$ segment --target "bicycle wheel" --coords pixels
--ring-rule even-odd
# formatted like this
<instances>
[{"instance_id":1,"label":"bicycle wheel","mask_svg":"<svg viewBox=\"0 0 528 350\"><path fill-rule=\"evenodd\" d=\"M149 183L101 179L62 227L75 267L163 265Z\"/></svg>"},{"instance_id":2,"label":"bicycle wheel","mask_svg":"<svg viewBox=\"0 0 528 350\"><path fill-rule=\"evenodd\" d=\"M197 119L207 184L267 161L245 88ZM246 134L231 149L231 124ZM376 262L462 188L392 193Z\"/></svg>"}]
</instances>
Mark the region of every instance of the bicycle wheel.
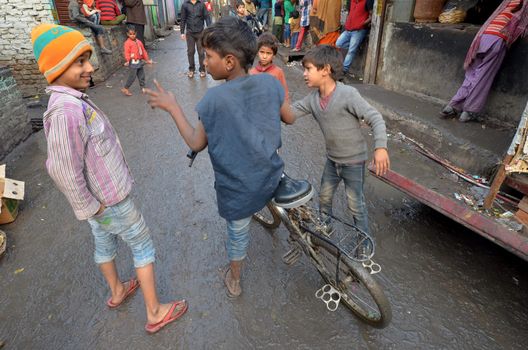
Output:
<instances>
[{"instance_id":1,"label":"bicycle wheel","mask_svg":"<svg viewBox=\"0 0 528 350\"><path fill-rule=\"evenodd\" d=\"M254 214L253 218L263 226L269 229L273 229L277 228L280 224L280 219L279 215L274 208L272 204L268 203L262 210Z\"/></svg>"},{"instance_id":2,"label":"bicycle wheel","mask_svg":"<svg viewBox=\"0 0 528 350\"><path fill-rule=\"evenodd\" d=\"M388 300L379 285L366 270L359 263L350 261L343 255L340 261L339 284L336 284L337 249L331 245L312 236L315 246L315 250L318 256L314 259L314 264L325 281L341 292L341 300L353 313L363 321L372 326L378 328L384 328L390 323L392 316L391 308Z\"/></svg>"}]
</instances>

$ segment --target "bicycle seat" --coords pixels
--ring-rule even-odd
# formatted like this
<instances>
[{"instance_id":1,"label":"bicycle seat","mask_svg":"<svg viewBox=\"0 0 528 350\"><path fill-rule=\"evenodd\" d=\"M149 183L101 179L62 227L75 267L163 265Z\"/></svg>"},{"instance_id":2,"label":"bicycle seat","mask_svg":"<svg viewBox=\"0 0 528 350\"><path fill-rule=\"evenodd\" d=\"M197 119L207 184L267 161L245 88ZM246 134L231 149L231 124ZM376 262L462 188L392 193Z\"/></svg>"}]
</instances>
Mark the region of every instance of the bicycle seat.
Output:
<instances>
[{"instance_id":1,"label":"bicycle seat","mask_svg":"<svg viewBox=\"0 0 528 350\"><path fill-rule=\"evenodd\" d=\"M302 205L309 201L313 196L314 193L312 185L306 180L295 180L283 173L281 180L277 189L276 189L273 201L277 206L288 209L297 207Z\"/></svg>"}]
</instances>

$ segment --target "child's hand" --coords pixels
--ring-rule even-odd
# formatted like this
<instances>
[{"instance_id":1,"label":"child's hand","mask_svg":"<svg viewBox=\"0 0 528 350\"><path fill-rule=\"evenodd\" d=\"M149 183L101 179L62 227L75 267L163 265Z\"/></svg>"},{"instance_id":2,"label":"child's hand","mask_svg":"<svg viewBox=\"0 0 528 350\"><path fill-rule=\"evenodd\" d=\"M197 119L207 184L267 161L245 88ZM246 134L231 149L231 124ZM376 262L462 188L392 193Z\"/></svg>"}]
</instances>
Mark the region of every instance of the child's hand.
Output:
<instances>
[{"instance_id":1,"label":"child's hand","mask_svg":"<svg viewBox=\"0 0 528 350\"><path fill-rule=\"evenodd\" d=\"M170 92L165 91L161 85L154 79L154 83L158 91L154 91L149 89L144 89L143 92L149 96L148 102L150 106L154 109L155 108L159 108L164 110L170 113L171 109L178 106L178 103L174 95Z\"/></svg>"},{"instance_id":2,"label":"child's hand","mask_svg":"<svg viewBox=\"0 0 528 350\"><path fill-rule=\"evenodd\" d=\"M150 59L145 62L150 65L154 63L154 62Z\"/></svg>"},{"instance_id":3,"label":"child's hand","mask_svg":"<svg viewBox=\"0 0 528 350\"><path fill-rule=\"evenodd\" d=\"M129 66L129 62L128 61L124 63L124 66Z\"/></svg>"},{"instance_id":4,"label":"child's hand","mask_svg":"<svg viewBox=\"0 0 528 350\"><path fill-rule=\"evenodd\" d=\"M389 170L390 166L390 162L388 153L387 149L383 148L377 148L374 152L374 157L373 162L375 166L376 170L376 175L378 176L385 175L388 170Z\"/></svg>"}]
</instances>

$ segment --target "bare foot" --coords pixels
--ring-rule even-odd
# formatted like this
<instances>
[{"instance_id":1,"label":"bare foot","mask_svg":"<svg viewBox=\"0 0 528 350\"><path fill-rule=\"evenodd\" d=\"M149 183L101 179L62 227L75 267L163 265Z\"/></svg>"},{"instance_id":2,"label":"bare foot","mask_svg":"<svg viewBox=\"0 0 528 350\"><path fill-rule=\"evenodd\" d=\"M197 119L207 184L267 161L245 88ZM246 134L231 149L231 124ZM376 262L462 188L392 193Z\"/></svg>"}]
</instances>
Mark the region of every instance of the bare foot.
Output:
<instances>
[{"instance_id":1,"label":"bare foot","mask_svg":"<svg viewBox=\"0 0 528 350\"><path fill-rule=\"evenodd\" d=\"M132 96L132 93L126 88L122 88L121 91L125 96Z\"/></svg>"},{"instance_id":2,"label":"bare foot","mask_svg":"<svg viewBox=\"0 0 528 350\"><path fill-rule=\"evenodd\" d=\"M123 283L121 281L116 289L116 293L114 294L108 299L107 304L110 308L115 308L122 304L124 300L132 294L139 286L139 282L136 278Z\"/></svg>"},{"instance_id":3,"label":"bare foot","mask_svg":"<svg viewBox=\"0 0 528 350\"><path fill-rule=\"evenodd\" d=\"M229 298L235 298L239 296L242 292L242 290L240 284L240 279L235 279L233 278L231 268L229 267L225 273L224 282L227 288L226 292Z\"/></svg>"},{"instance_id":4,"label":"bare foot","mask_svg":"<svg viewBox=\"0 0 528 350\"><path fill-rule=\"evenodd\" d=\"M157 312L147 317L148 323L149 324L154 324L158 323L164 319L171 310L173 306L173 304L160 304L159 308L158 308ZM187 304L183 302L178 304L177 304L172 311L172 314L175 315L182 311L183 309L187 308Z\"/></svg>"}]
</instances>

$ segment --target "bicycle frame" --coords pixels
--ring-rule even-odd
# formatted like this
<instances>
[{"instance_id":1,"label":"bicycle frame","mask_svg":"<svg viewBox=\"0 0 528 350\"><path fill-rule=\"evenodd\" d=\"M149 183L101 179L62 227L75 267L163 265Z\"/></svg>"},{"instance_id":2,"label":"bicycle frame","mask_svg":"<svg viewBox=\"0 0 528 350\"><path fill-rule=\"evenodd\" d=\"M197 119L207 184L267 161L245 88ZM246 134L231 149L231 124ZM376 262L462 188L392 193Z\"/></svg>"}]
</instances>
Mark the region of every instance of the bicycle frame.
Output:
<instances>
[{"instance_id":1,"label":"bicycle frame","mask_svg":"<svg viewBox=\"0 0 528 350\"><path fill-rule=\"evenodd\" d=\"M336 282L338 285L340 281L339 276L340 261L342 254L342 250L334 242L320 234L304 227L296 227L288 215L290 211L297 210L297 208L285 209L272 203L271 205L278 215L281 221L287 228L289 232L289 236L298 243L307 255L316 262L319 267L324 267L318 255L313 248L313 245L309 237L312 235L334 247L338 253L338 259L336 265ZM298 238L293 233L294 231ZM299 237L301 238L299 242L298 236Z\"/></svg>"}]
</instances>

